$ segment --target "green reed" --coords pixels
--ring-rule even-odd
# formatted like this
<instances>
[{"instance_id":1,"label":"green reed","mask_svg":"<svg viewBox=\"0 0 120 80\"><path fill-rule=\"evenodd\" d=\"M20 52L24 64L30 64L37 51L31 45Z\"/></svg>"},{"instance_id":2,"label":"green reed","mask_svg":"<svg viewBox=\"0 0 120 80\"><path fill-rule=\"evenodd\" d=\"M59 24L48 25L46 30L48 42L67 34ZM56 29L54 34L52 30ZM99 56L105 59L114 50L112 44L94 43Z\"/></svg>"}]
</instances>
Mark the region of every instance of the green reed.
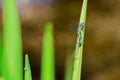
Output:
<instances>
[{"instance_id":1,"label":"green reed","mask_svg":"<svg viewBox=\"0 0 120 80\"><path fill-rule=\"evenodd\" d=\"M1 68L2 62L2 43L1 34L0 37L0 76L1 78L1 74L2 66Z\"/></svg>"},{"instance_id":2,"label":"green reed","mask_svg":"<svg viewBox=\"0 0 120 80\"><path fill-rule=\"evenodd\" d=\"M82 61L83 47L84 39L85 27L86 19L87 5L88 0L83 0L82 11L81 12L81 16L78 28L77 37L76 49L75 53L74 64L74 68L72 80L81 80L81 75Z\"/></svg>"},{"instance_id":3,"label":"green reed","mask_svg":"<svg viewBox=\"0 0 120 80\"><path fill-rule=\"evenodd\" d=\"M19 15L17 9L17 7L16 0L3 0L3 49L2 51L1 35L0 38L0 73L1 73L4 80L23 80L23 76L22 59L22 45L21 32ZM66 72L66 76L65 80L81 80L81 76L82 60L83 46L85 30L86 15L87 9L87 4L88 0L84 0L83 3L81 14L80 22L79 22L77 39L75 55L74 63L73 76L72 75L72 65L70 57L70 55L68 55L67 60ZM41 80L55 80L55 75L54 58L54 52L53 35L53 24L50 22L45 25L45 28L43 40L42 54L41 71ZM25 73L24 80L32 80L32 78L30 66L28 55L26 55L25 58ZM2 63L2 67L1 65Z\"/></svg>"},{"instance_id":4,"label":"green reed","mask_svg":"<svg viewBox=\"0 0 120 80\"><path fill-rule=\"evenodd\" d=\"M29 59L28 55L25 55L25 66L24 71L25 69L24 76L25 74L24 79L25 80L32 80L31 70L30 66Z\"/></svg>"},{"instance_id":5,"label":"green reed","mask_svg":"<svg viewBox=\"0 0 120 80\"><path fill-rule=\"evenodd\" d=\"M18 13L17 8L16 0L3 0L3 57L2 61L3 59L2 63L3 61L2 68L2 75L4 79L5 80L22 80L23 76L22 78L23 73L22 75L23 71L22 66L22 47L21 36L20 21Z\"/></svg>"},{"instance_id":6,"label":"green reed","mask_svg":"<svg viewBox=\"0 0 120 80\"><path fill-rule=\"evenodd\" d=\"M45 26L44 35L43 42L42 55L41 70L41 80L55 80L54 73L55 75L54 66L54 52L53 37L53 24L51 23L47 23Z\"/></svg>"}]
</instances>

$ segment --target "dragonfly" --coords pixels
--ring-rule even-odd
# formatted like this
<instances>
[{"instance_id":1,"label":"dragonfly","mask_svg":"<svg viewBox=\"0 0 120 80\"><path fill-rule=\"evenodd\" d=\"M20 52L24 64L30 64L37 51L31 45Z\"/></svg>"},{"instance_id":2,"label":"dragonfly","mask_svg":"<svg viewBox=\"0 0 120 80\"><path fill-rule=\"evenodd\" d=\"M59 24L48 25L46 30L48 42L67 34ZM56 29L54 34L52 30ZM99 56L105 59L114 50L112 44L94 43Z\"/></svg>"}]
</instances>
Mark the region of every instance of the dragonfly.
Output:
<instances>
[{"instance_id":1,"label":"dragonfly","mask_svg":"<svg viewBox=\"0 0 120 80\"><path fill-rule=\"evenodd\" d=\"M75 57L76 56L78 52L78 48L82 46L83 42L83 32L85 25L85 23L82 23L78 25L73 24L75 25L70 25L70 31L73 31L76 35L78 39L77 42L77 46L78 46L74 52L73 53L73 57Z\"/></svg>"},{"instance_id":2,"label":"dragonfly","mask_svg":"<svg viewBox=\"0 0 120 80\"><path fill-rule=\"evenodd\" d=\"M84 27L85 27L85 23L80 23L79 25L73 24L70 25L70 31L74 31L78 38L78 46L80 47L82 45L83 41L82 42L83 36L82 38Z\"/></svg>"}]
</instances>

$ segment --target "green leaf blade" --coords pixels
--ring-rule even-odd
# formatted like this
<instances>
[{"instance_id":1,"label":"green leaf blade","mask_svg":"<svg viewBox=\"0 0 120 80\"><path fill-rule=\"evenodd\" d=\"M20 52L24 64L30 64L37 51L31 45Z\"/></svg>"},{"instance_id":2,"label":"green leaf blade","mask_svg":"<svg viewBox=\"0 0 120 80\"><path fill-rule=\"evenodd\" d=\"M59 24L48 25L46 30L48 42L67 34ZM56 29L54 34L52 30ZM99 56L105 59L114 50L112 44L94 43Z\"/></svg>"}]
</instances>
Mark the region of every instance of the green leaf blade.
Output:
<instances>
[{"instance_id":1,"label":"green leaf blade","mask_svg":"<svg viewBox=\"0 0 120 80\"><path fill-rule=\"evenodd\" d=\"M72 80L73 68L73 58L71 54L67 53L66 62L65 75L65 80ZM70 52L70 51L71 50L67 51Z\"/></svg>"},{"instance_id":2,"label":"green leaf blade","mask_svg":"<svg viewBox=\"0 0 120 80\"><path fill-rule=\"evenodd\" d=\"M25 75L24 77L25 79L23 80L32 80L31 69L30 67L29 58L27 54L25 57L25 69L24 67L25 71Z\"/></svg>"},{"instance_id":3,"label":"green leaf blade","mask_svg":"<svg viewBox=\"0 0 120 80\"><path fill-rule=\"evenodd\" d=\"M3 45L3 60L2 75L4 79L5 80L21 80L23 79L22 74L23 76L22 71L23 71L22 66L22 41L21 36L20 21L17 9L17 5L16 0L3 0L3 42L4 40Z\"/></svg>"},{"instance_id":4,"label":"green leaf blade","mask_svg":"<svg viewBox=\"0 0 120 80\"><path fill-rule=\"evenodd\" d=\"M1 76L2 64L2 54L3 56L2 51L2 43L1 34L0 37L0 78Z\"/></svg>"},{"instance_id":5,"label":"green leaf blade","mask_svg":"<svg viewBox=\"0 0 120 80\"><path fill-rule=\"evenodd\" d=\"M55 80L54 77L55 79L54 74L54 54L53 39L53 24L51 23L47 23L45 27L44 35L43 42L42 57L42 61L41 65L42 63L41 70L41 80Z\"/></svg>"},{"instance_id":6,"label":"green leaf blade","mask_svg":"<svg viewBox=\"0 0 120 80\"><path fill-rule=\"evenodd\" d=\"M79 23L78 34L76 46L75 56L74 63L74 68L72 80L81 80L81 73L82 65L82 61L83 47L84 40L85 28L86 19L87 7L88 0L84 0L83 2L81 14L80 22Z\"/></svg>"}]
</instances>

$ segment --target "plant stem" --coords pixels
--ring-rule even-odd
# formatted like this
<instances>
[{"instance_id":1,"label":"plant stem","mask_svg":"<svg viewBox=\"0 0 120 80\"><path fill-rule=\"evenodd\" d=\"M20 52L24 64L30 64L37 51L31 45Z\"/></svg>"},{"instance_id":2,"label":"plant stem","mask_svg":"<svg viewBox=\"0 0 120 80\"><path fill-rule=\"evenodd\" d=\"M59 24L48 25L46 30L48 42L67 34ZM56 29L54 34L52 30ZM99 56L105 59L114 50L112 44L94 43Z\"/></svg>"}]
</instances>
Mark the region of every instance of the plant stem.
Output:
<instances>
[{"instance_id":1,"label":"plant stem","mask_svg":"<svg viewBox=\"0 0 120 80\"><path fill-rule=\"evenodd\" d=\"M51 23L47 23L45 27L44 36L43 41L42 56L42 61L41 65L42 63L41 70L41 80L54 80L55 76L54 78L54 54L53 39L53 24Z\"/></svg>"},{"instance_id":2,"label":"plant stem","mask_svg":"<svg viewBox=\"0 0 120 80\"><path fill-rule=\"evenodd\" d=\"M83 3L82 7L81 16L78 28L78 34L76 46L75 56L74 63L74 67L73 76L72 80L81 80L81 74L82 60L83 46L84 39L85 27L86 18L87 6L88 0L84 0Z\"/></svg>"},{"instance_id":3,"label":"plant stem","mask_svg":"<svg viewBox=\"0 0 120 80\"><path fill-rule=\"evenodd\" d=\"M2 73L4 80L20 80L24 79L22 77L23 74L21 73L23 72L22 65L22 43L21 36L20 21L17 9L17 4L16 0L3 0L3 36L4 34L3 38L4 36L3 41L4 41L3 44L3 62Z\"/></svg>"},{"instance_id":4,"label":"plant stem","mask_svg":"<svg viewBox=\"0 0 120 80\"><path fill-rule=\"evenodd\" d=\"M23 80L32 80L31 70L29 60L29 58L27 54L25 57L25 69L24 67L25 71L25 78L24 76L25 79Z\"/></svg>"},{"instance_id":5,"label":"plant stem","mask_svg":"<svg viewBox=\"0 0 120 80\"><path fill-rule=\"evenodd\" d=\"M0 78L1 76L2 64L2 46L1 35L0 36Z\"/></svg>"},{"instance_id":6,"label":"plant stem","mask_svg":"<svg viewBox=\"0 0 120 80\"><path fill-rule=\"evenodd\" d=\"M73 59L71 54L69 54L70 52L70 50L68 51L69 53L68 52L66 58L66 62L65 75L65 80L72 80L73 68Z\"/></svg>"}]
</instances>

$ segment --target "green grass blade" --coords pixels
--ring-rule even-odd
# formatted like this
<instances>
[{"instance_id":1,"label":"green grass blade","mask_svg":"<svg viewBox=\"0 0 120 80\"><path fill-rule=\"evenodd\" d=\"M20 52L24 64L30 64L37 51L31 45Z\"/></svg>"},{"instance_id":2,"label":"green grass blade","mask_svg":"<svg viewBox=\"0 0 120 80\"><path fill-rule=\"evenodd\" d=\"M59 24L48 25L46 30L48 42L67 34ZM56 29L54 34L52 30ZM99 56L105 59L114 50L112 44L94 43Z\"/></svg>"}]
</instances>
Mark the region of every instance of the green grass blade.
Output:
<instances>
[{"instance_id":1,"label":"green grass blade","mask_svg":"<svg viewBox=\"0 0 120 80\"><path fill-rule=\"evenodd\" d=\"M25 79L23 80L32 80L31 70L29 60L29 58L27 54L25 57L25 78L24 76Z\"/></svg>"},{"instance_id":2,"label":"green grass blade","mask_svg":"<svg viewBox=\"0 0 120 80\"><path fill-rule=\"evenodd\" d=\"M41 70L41 80L54 80L55 76L54 78L54 55L53 40L53 24L51 23L47 23L45 27L44 35L43 42L42 57L42 61L41 65L42 63Z\"/></svg>"},{"instance_id":3,"label":"green grass blade","mask_svg":"<svg viewBox=\"0 0 120 80\"><path fill-rule=\"evenodd\" d=\"M0 36L0 78L1 76L2 64L2 46L1 35Z\"/></svg>"},{"instance_id":4,"label":"green grass blade","mask_svg":"<svg viewBox=\"0 0 120 80\"><path fill-rule=\"evenodd\" d=\"M81 80L81 74L82 60L83 46L84 39L85 27L86 18L87 6L88 0L84 0L83 2L81 16L79 24L78 33L77 41L76 45L76 49L74 63L74 67L73 76L72 80Z\"/></svg>"},{"instance_id":5,"label":"green grass blade","mask_svg":"<svg viewBox=\"0 0 120 80\"><path fill-rule=\"evenodd\" d=\"M67 54L66 58L66 62L65 75L65 80L72 80L73 68L73 62L72 55L68 53Z\"/></svg>"},{"instance_id":6,"label":"green grass blade","mask_svg":"<svg viewBox=\"0 0 120 80\"><path fill-rule=\"evenodd\" d=\"M22 65L22 47L21 36L20 21L17 9L17 5L16 0L3 0L3 36L4 34L3 38L4 36L3 41L4 39L3 46L3 62L2 73L4 80L20 80L24 79L22 77L23 74L21 73L23 72Z\"/></svg>"}]
</instances>

